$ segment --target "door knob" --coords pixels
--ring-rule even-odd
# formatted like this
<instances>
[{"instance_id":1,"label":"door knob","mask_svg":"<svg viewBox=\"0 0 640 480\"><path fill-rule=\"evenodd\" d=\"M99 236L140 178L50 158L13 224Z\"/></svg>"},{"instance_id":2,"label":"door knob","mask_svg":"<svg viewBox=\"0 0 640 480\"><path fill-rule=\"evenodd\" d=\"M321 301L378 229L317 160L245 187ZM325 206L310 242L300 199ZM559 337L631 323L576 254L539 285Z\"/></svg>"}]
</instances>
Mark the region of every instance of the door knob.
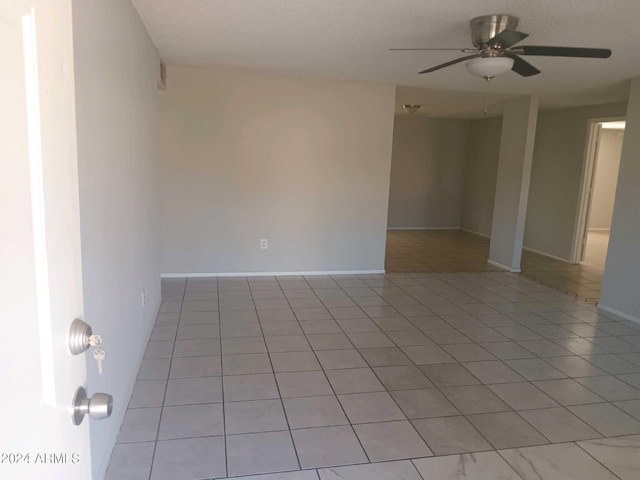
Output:
<instances>
[{"instance_id":1,"label":"door knob","mask_svg":"<svg viewBox=\"0 0 640 480\"><path fill-rule=\"evenodd\" d=\"M98 420L110 417L113 409L113 396L103 393L95 393L92 398L87 398L86 391L83 387L79 387L74 395L73 404L72 419L74 425L80 425L87 414L93 419Z\"/></svg>"}]
</instances>

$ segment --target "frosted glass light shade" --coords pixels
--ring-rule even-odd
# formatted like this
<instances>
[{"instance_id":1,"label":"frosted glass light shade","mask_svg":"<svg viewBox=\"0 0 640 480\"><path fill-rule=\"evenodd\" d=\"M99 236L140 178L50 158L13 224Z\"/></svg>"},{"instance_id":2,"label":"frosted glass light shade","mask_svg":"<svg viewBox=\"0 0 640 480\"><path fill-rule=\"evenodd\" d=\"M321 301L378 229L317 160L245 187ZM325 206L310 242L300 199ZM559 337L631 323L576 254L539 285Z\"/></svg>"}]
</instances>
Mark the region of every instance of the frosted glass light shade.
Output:
<instances>
[{"instance_id":1,"label":"frosted glass light shade","mask_svg":"<svg viewBox=\"0 0 640 480\"><path fill-rule=\"evenodd\" d=\"M468 72L474 75L485 78L491 78L502 74L512 69L514 61L512 58L506 57L480 57L466 62L465 66Z\"/></svg>"}]
</instances>

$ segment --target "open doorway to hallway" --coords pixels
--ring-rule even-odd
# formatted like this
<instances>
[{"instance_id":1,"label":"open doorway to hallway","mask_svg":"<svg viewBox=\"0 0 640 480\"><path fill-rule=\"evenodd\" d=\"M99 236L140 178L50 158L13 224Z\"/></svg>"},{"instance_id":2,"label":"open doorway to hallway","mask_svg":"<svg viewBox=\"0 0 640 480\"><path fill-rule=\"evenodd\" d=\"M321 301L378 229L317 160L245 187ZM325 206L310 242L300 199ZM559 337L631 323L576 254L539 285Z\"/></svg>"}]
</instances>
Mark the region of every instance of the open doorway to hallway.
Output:
<instances>
[{"instance_id":1,"label":"open doorway to hallway","mask_svg":"<svg viewBox=\"0 0 640 480\"><path fill-rule=\"evenodd\" d=\"M593 162L586 163L593 171L584 173L591 175L590 194L587 199L587 203L579 213L585 216L584 223L586 227L583 236L582 248L580 254L580 264L604 268L609 240L610 230L623 141L625 124L624 120L608 122L600 122L594 132L596 136L596 142L595 157Z\"/></svg>"}]
</instances>

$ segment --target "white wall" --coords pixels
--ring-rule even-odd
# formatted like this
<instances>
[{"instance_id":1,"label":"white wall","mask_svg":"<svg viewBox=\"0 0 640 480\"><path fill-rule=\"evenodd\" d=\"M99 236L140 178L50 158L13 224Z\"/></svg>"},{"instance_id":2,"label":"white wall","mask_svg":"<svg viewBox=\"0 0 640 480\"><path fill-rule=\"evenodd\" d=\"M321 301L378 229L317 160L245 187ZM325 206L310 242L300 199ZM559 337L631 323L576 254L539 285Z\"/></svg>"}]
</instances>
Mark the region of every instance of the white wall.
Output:
<instances>
[{"instance_id":1,"label":"white wall","mask_svg":"<svg viewBox=\"0 0 640 480\"><path fill-rule=\"evenodd\" d=\"M114 396L114 413L110 419L90 422L94 478L102 478L125 410L160 299L157 222L157 102L156 82L159 58L136 12L128 0L73 0L73 25L75 68L83 275L85 318L104 339L103 347L107 353L102 376L97 375L96 363L88 356L89 392L104 391ZM141 308L141 289L146 289L147 307Z\"/></svg>"},{"instance_id":2,"label":"white wall","mask_svg":"<svg viewBox=\"0 0 640 480\"><path fill-rule=\"evenodd\" d=\"M640 77L631 81L624 140L615 200L610 239L603 281L601 301L599 308L605 311L640 323L640 296L637 289L640 284L640 253L638 240L640 236L640 215L637 208L640 203L640 157Z\"/></svg>"},{"instance_id":3,"label":"white wall","mask_svg":"<svg viewBox=\"0 0 640 480\"><path fill-rule=\"evenodd\" d=\"M615 197L615 191L618 177L623 139L623 130L617 130L603 129L600 133L600 138L597 156L593 191L589 216L589 229L610 229Z\"/></svg>"},{"instance_id":4,"label":"white wall","mask_svg":"<svg viewBox=\"0 0 640 480\"><path fill-rule=\"evenodd\" d=\"M468 153L464 177L464 182L462 216L462 228L466 230L484 235L490 236L492 223L498 163L500 148L502 117L471 120L469 140L467 149Z\"/></svg>"},{"instance_id":5,"label":"white wall","mask_svg":"<svg viewBox=\"0 0 640 480\"><path fill-rule=\"evenodd\" d=\"M467 144L470 122L465 120L436 119L402 114L395 116L393 136L393 150L392 154L388 220L388 228L433 228L460 227L462 199L463 176L467 153Z\"/></svg>"},{"instance_id":6,"label":"white wall","mask_svg":"<svg viewBox=\"0 0 640 480\"><path fill-rule=\"evenodd\" d=\"M242 69L222 68L192 68L169 66L168 85L160 100L161 164L161 209L162 271L166 273L200 273L383 270L384 263L395 88L385 85L300 78ZM260 250L258 241L263 238L269 239L269 250Z\"/></svg>"}]
</instances>

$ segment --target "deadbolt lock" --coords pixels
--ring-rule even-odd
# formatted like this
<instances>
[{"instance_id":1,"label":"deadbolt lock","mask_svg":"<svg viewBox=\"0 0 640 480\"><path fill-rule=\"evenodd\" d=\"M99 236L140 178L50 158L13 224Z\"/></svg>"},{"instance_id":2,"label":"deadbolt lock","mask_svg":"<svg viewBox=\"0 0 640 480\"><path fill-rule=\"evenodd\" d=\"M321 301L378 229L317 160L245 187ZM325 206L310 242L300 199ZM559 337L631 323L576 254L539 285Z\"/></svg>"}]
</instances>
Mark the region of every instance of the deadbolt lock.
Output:
<instances>
[{"instance_id":1,"label":"deadbolt lock","mask_svg":"<svg viewBox=\"0 0 640 480\"><path fill-rule=\"evenodd\" d=\"M100 335L93 334L91 326L85 322L79 319L75 319L72 323L69 332L68 345L70 353L76 355L83 353L91 346L97 346L102 343L102 339Z\"/></svg>"}]
</instances>

